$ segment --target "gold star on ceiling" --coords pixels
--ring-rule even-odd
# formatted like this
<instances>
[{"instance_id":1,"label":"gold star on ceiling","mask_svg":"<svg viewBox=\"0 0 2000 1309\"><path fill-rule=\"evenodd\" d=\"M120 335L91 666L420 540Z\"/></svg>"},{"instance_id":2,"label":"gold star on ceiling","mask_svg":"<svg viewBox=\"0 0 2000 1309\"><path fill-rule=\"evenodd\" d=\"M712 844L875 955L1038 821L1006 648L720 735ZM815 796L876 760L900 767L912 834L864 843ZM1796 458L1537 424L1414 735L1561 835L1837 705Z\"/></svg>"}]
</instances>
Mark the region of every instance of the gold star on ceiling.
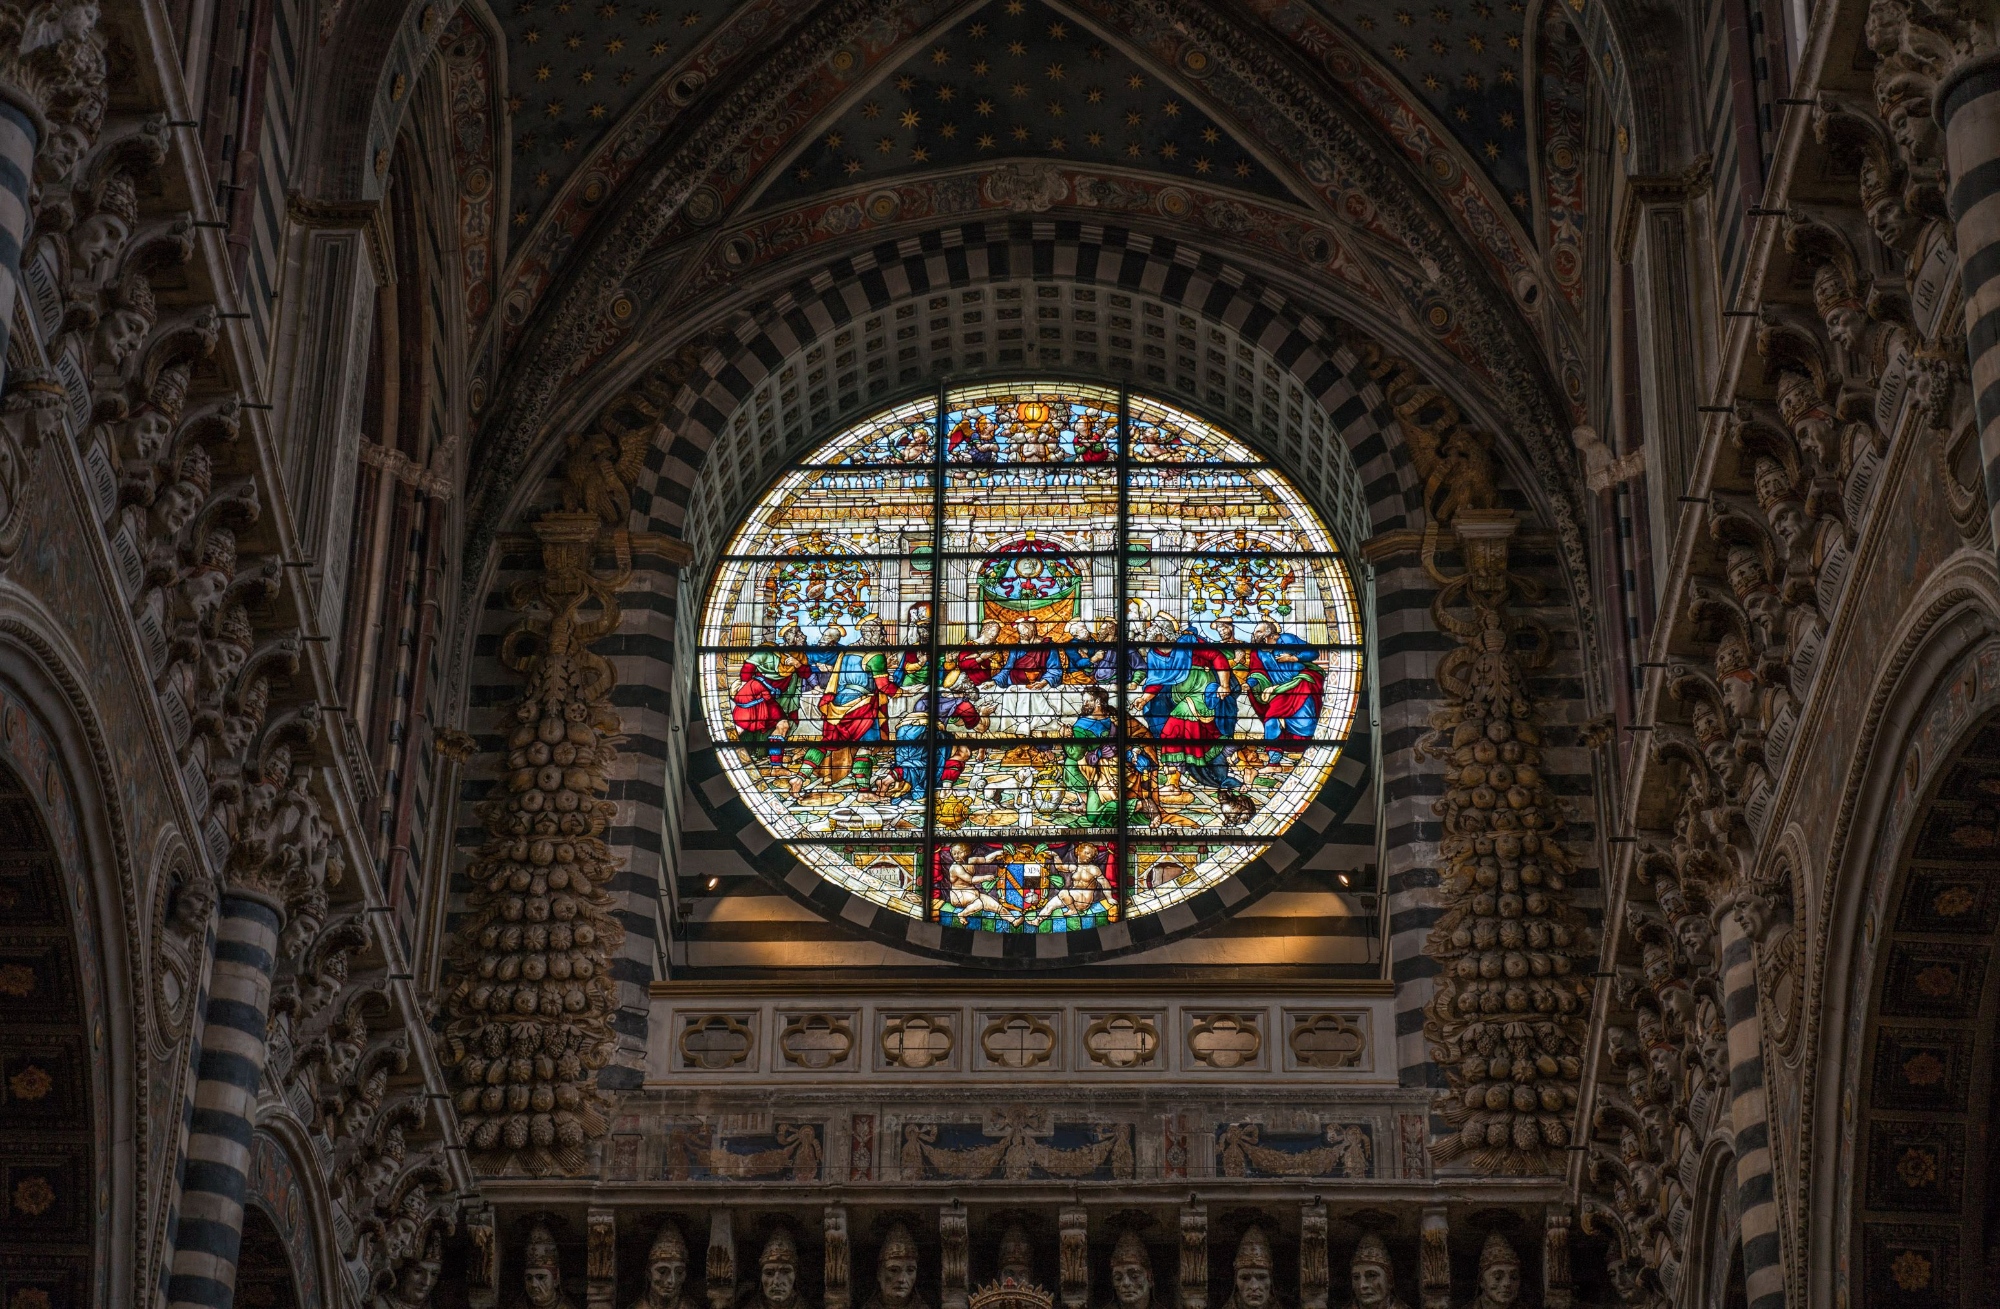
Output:
<instances>
[{"instance_id":1,"label":"gold star on ceiling","mask_svg":"<svg viewBox=\"0 0 2000 1309\"><path fill-rule=\"evenodd\" d=\"M668 49L668 43L664 41L656 41L649 48L649 53L656 57L662 56L666 54Z\"/></svg>"},{"instance_id":2,"label":"gold star on ceiling","mask_svg":"<svg viewBox=\"0 0 2000 1309\"><path fill-rule=\"evenodd\" d=\"M955 97L956 89L946 84L938 89L938 98L941 103L951 103Z\"/></svg>"},{"instance_id":3,"label":"gold star on ceiling","mask_svg":"<svg viewBox=\"0 0 2000 1309\"><path fill-rule=\"evenodd\" d=\"M1062 40L1067 38L1067 29L1065 23L1055 22L1049 25L1047 29L1049 37L1054 40Z\"/></svg>"},{"instance_id":4,"label":"gold star on ceiling","mask_svg":"<svg viewBox=\"0 0 2000 1309\"><path fill-rule=\"evenodd\" d=\"M622 37L613 37L607 41L605 49L608 54L616 55L623 50L625 43Z\"/></svg>"},{"instance_id":5,"label":"gold star on ceiling","mask_svg":"<svg viewBox=\"0 0 2000 1309\"><path fill-rule=\"evenodd\" d=\"M915 79L908 75L902 75L897 78L895 83L897 90L907 93L915 88Z\"/></svg>"},{"instance_id":6,"label":"gold star on ceiling","mask_svg":"<svg viewBox=\"0 0 2000 1309\"><path fill-rule=\"evenodd\" d=\"M582 43L582 38L580 34L573 33L564 38L563 43L566 49L573 50L579 49Z\"/></svg>"},{"instance_id":7,"label":"gold star on ceiling","mask_svg":"<svg viewBox=\"0 0 2000 1309\"><path fill-rule=\"evenodd\" d=\"M976 138L976 144L979 149L992 149L996 142L993 134L989 132L980 132Z\"/></svg>"},{"instance_id":8,"label":"gold star on ceiling","mask_svg":"<svg viewBox=\"0 0 2000 1309\"><path fill-rule=\"evenodd\" d=\"M529 28L523 34L523 39L526 44L533 45L539 43L541 36L539 29Z\"/></svg>"},{"instance_id":9,"label":"gold star on ceiling","mask_svg":"<svg viewBox=\"0 0 2000 1309\"><path fill-rule=\"evenodd\" d=\"M943 66L949 62L949 54L946 48L938 47L932 51L930 58L932 65Z\"/></svg>"},{"instance_id":10,"label":"gold star on ceiling","mask_svg":"<svg viewBox=\"0 0 2000 1309\"><path fill-rule=\"evenodd\" d=\"M680 21L682 26L691 28L699 25L701 21L700 11L690 10L683 13Z\"/></svg>"},{"instance_id":11,"label":"gold star on ceiling","mask_svg":"<svg viewBox=\"0 0 2000 1309\"><path fill-rule=\"evenodd\" d=\"M860 160L851 158L846 160L843 166L846 173L850 176L857 174L862 171L863 166Z\"/></svg>"},{"instance_id":12,"label":"gold star on ceiling","mask_svg":"<svg viewBox=\"0 0 2000 1309\"><path fill-rule=\"evenodd\" d=\"M900 116L900 124L905 128L914 129L920 125L920 116L916 110L905 110Z\"/></svg>"},{"instance_id":13,"label":"gold star on ceiling","mask_svg":"<svg viewBox=\"0 0 2000 1309\"><path fill-rule=\"evenodd\" d=\"M991 116L995 111L994 102L989 99L981 98L975 104L974 109L976 113L982 116Z\"/></svg>"},{"instance_id":14,"label":"gold star on ceiling","mask_svg":"<svg viewBox=\"0 0 2000 1309\"><path fill-rule=\"evenodd\" d=\"M545 64L537 66L534 72L535 79L538 81L548 81L552 75L552 69L551 65Z\"/></svg>"}]
</instances>

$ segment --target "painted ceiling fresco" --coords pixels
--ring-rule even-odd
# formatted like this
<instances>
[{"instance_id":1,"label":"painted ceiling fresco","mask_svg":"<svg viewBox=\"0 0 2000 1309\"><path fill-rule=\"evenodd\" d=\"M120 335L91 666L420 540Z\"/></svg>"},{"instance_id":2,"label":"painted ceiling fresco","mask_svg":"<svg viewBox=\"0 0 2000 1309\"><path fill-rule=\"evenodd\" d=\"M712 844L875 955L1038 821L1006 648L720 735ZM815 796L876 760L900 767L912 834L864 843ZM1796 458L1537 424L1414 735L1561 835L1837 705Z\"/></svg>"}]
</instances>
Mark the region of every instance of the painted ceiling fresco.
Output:
<instances>
[{"instance_id":1,"label":"painted ceiling fresco","mask_svg":"<svg viewBox=\"0 0 2000 1309\"><path fill-rule=\"evenodd\" d=\"M860 181L1023 156L1134 167L1276 199L1292 199L1287 185L1230 126L1203 113L1186 91L1138 63L1076 14L1044 0L988 0L934 30L789 154L759 196L761 203L785 203ZM500 0L494 8L505 35L512 154L510 224L518 234L531 227L572 173L649 88L676 74L699 51L712 63L730 47L746 47L769 36L755 6L732 0ZM1450 132L1515 212L1525 218L1530 200L1525 63L1528 18L1523 0L1314 0L1311 6L1374 55ZM1290 26L1279 13L1269 15L1280 31Z\"/></svg>"}]
</instances>

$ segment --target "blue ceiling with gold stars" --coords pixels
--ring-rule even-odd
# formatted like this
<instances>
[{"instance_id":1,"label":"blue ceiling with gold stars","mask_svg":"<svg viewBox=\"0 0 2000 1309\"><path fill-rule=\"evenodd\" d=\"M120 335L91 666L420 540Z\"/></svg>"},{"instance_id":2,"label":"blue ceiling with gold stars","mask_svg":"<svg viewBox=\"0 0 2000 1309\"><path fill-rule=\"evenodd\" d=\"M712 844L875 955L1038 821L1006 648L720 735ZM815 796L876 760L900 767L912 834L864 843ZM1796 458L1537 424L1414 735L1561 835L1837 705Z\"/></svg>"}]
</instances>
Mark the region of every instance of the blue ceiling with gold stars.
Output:
<instances>
[{"instance_id":1,"label":"blue ceiling with gold stars","mask_svg":"<svg viewBox=\"0 0 2000 1309\"><path fill-rule=\"evenodd\" d=\"M507 81L512 141L511 223L518 230L528 226L597 141L657 77L680 64L741 0L584 0L496 0L495 9L507 37Z\"/></svg>"},{"instance_id":2,"label":"blue ceiling with gold stars","mask_svg":"<svg viewBox=\"0 0 2000 1309\"><path fill-rule=\"evenodd\" d=\"M923 43L789 155L757 201L771 206L861 181L1024 156L1106 166L1127 166L1280 199L1296 197L1241 139L1072 16L1041 0L993 0ZM652 84L683 61L742 0L497 0L495 9L506 35L512 164L510 221L517 232L530 226L593 146ZM1524 61L1528 41L1524 0L1299 0L1337 24L1402 80L1458 140L1517 214L1526 215L1529 196Z\"/></svg>"},{"instance_id":3,"label":"blue ceiling with gold stars","mask_svg":"<svg viewBox=\"0 0 2000 1309\"><path fill-rule=\"evenodd\" d=\"M1002 158L1038 157L1071 163L1126 166L1294 202L1294 194L1228 130L1077 21L1038 0L994 0L917 49L899 68L875 84L784 165L759 202L777 207L837 185L884 179L931 169L964 167Z\"/></svg>"},{"instance_id":4,"label":"blue ceiling with gold stars","mask_svg":"<svg viewBox=\"0 0 2000 1309\"><path fill-rule=\"evenodd\" d=\"M1321 11L1337 22L1410 86L1419 99L1457 136L1467 153L1483 167L1503 198L1521 216L1527 212L1529 183L1524 76L1527 41L1525 0L1436 0L1432 3L1384 3L1380 0L1313 0Z\"/></svg>"}]
</instances>

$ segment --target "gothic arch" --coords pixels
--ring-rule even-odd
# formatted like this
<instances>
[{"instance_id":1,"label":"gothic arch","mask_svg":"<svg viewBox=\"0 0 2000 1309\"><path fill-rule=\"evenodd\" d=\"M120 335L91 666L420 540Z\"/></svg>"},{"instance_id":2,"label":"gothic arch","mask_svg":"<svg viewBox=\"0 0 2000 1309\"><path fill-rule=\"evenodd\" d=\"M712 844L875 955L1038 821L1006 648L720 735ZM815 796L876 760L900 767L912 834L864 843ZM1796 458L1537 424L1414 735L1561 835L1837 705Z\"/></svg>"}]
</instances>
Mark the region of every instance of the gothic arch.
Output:
<instances>
[{"instance_id":1,"label":"gothic arch","mask_svg":"<svg viewBox=\"0 0 2000 1309\"><path fill-rule=\"evenodd\" d=\"M10 924L39 909L44 950L23 952L9 961L29 971L9 979L28 992L4 997L31 1006L42 983L32 953L68 957L55 985L76 987L70 1067L51 1073L47 1098L64 1097L76 1111L29 1137L13 1132L6 1160L9 1223L50 1223L48 1239L81 1259L75 1303L121 1304L140 1298L136 1281L150 1243L148 1199L138 1181L153 1160L152 1079L138 1073L153 1063L137 1036L151 1007L143 977L142 921L116 776L95 711L55 644L42 634L57 624L0 618L0 777L12 803L6 861L22 869L54 869L38 896L23 884L12 889L37 903L4 910ZM8 1107L30 1109L44 1097L27 1097L15 1078L28 1069L10 1057L6 1070ZM39 1214L16 1193L32 1172L43 1179L45 1191L30 1191ZM65 1042L51 1029L49 1051Z\"/></svg>"},{"instance_id":2,"label":"gothic arch","mask_svg":"<svg viewBox=\"0 0 2000 1309\"><path fill-rule=\"evenodd\" d=\"M2000 698L1988 681L2000 677L2000 654L1989 643L1971 654L1944 693L1955 713L1931 725L1906 759L1905 787L1912 772L1924 776L1919 803L1895 828L1902 844L1880 916L1870 914L1874 956L1853 1092L1853 1168L1848 1171L1851 1301L1857 1305L1911 1304L1957 1306L1976 1303L1995 1270L1990 1225L1994 1083L1995 1030L2000 1021L2000 972L1993 967L2000 944L2000 889L1993 881L1994 849L2000 834Z\"/></svg>"},{"instance_id":3,"label":"gothic arch","mask_svg":"<svg viewBox=\"0 0 2000 1309\"><path fill-rule=\"evenodd\" d=\"M1799 926L1813 931L1802 955L1814 962L1805 982L1808 1022L1801 1059L1808 1069L1799 1112L1799 1203L1791 1218L1796 1236L1788 1244L1788 1284L1816 1303L1845 1293L1857 1305L1867 1303L1861 1205L1868 1182L1867 1090L1876 1073L1876 1010L1897 951L1891 948L1909 879L1901 874L1931 800L1975 735L1975 727L2000 707L2000 605L1989 559L1965 557L1939 570L1906 607L1900 630L1855 743L1854 760L1826 848L1825 865Z\"/></svg>"},{"instance_id":4,"label":"gothic arch","mask_svg":"<svg viewBox=\"0 0 2000 1309\"><path fill-rule=\"evenodd\" d=\"M301 1125L285 1109L269 1103L252 1136L247 1205L261 1221L262 1230L253 1241L253 1224L246 1221L243 1251L237 1282L239 1297L249 1282L264 1281L290 1289L296 1309L338 1305L342 1267L334 1242L333 1206L326 1194L323 1171Z\"/></svg>"}]
</instances>

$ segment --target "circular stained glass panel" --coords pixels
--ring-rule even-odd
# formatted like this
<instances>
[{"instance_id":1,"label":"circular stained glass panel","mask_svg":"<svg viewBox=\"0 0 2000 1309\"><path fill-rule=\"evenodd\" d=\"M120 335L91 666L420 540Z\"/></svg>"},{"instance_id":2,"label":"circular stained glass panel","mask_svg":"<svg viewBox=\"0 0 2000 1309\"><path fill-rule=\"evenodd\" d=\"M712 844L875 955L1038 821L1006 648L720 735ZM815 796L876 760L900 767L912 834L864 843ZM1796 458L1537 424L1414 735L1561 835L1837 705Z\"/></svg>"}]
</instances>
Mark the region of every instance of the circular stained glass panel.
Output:
<instances>
[{"instance_id":1,"label":"circular stained glass panel","mask_svg":"<svg viewBox=\"0 0 2000 1309\"><path fill-rule=\"evenodd\" d=\"M1075 385L1030 383L959 388L874 415L816 449L760 499L716 566L703 616L700 682L703 714L729 780L762 825L819 877L902 914L959 928L1016 933L1076 932L1158 912L1210 888L1259 857L1325 790L1355 722L1362 688L1362 635L1353 576L1326 525L1291 484L1241 442L1196 417L1140 394Z\"/></svg>"}]
</instances>

